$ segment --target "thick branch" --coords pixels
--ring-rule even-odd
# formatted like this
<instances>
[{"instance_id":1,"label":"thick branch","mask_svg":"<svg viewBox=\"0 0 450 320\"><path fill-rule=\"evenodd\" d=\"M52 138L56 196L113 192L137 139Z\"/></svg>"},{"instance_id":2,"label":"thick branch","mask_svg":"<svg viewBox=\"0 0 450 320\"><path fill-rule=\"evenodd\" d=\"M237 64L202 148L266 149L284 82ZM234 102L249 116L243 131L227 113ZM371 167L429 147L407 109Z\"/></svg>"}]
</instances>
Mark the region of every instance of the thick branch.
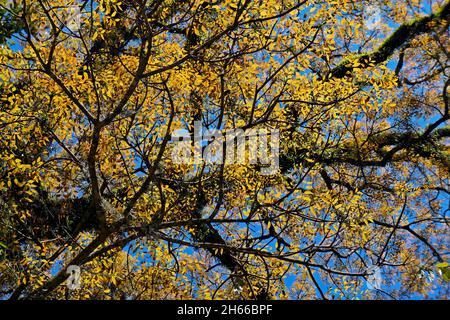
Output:
<instances>
[{"instance_id":1,"label":"thick branch","mask_svg":"<svg viewBox=\"0 0 450 320\"><path fill-rule=\"evenodd\" d=\"M342 78L350 74L354 70L353 63L356 59L364 68L369 66L370 63L378 64L387 60L394 52L419 35L433 31L436 25L444 21L448 22L450 15L450 1L447 1L445 5L437 12L430 15L407 22L398 27L395 32L384 41L375 51L355 56L345 59L338 65L330 71L331 77L338 78Z\"/></svg>"}]
</instances>

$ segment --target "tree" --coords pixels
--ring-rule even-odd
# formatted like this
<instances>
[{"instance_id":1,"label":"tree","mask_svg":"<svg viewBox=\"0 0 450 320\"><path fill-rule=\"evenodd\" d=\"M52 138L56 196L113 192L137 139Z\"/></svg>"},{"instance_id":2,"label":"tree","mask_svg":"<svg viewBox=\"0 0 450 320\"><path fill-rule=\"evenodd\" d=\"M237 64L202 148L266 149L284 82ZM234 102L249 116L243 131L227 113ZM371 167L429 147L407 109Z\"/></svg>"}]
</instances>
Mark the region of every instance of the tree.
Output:
<instances>
[{"instance_id":1,"label":"tree","mask_svg":"<svg viewBox=\"0 0 450 320\"><path fill-rule=\"evenodd\" d=\"M442 1L333 1L167 0L35 1L21 0L10 6L2 5L1 15L8 15L17 27L7 32L0 53L1 74L0 121L0 296L6 299L172 299L177 298L296 299L444 297L448 297L449 191L449 38L450 1ZM279 170L264 175L264 161L178 163L174 158L173 133L178 130L192 137L199 122L205 129L279 132L279 140L271 140L270 145L279 144ZM81 289L69 290L65 285L69 266L81 267ZM381 287L367 290L372 268L378 268L383 279ZM367 23L370 3L378 16L375 24ZM222 142L211 139L200 145L201 151ZM243 158L250 159L251 146Z\"/></svg>"},{"instance_id":2,"label":"tree","mask_svg":"<svg viewBox=\"0 0 450 320\"><path fill-rule=\"evenodd\" d=\"M11 3L11 5L7 6L8 5L7 1L3 0L0 3L0 27L1 25L0 34L0 43L3 43L15 33L21 30L22 26L21 25L20 20L15 18L18 12L19 8L16 3ZM5 9L6 6L9 9Z\"/></svg>"}]
</instances>

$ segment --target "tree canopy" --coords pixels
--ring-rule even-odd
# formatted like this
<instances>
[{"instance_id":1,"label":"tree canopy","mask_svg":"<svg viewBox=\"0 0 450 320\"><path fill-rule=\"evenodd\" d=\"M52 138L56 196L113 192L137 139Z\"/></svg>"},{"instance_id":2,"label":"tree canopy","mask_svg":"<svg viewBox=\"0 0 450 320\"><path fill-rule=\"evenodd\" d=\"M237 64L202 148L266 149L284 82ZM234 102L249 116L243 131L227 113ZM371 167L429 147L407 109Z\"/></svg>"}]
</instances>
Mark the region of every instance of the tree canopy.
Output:
<instances>
[{"instance_id":1,"label":"tree canopy","mask_svg":"<svg viewBox=\"0 0 450 320\"><path fill-rule=\"evenodd\" d=\"M134 0L83 0L0 1L0 299L356 299L449 298L449 167L450 1L437 0L388 1L282 0ZM278 171L263 175L264 163L244 161L237 163L181 163L174 160L172 134L180 130L192 136L196 122L206 130L270 130L279 132ZM80 267L80 287L72 290L66 286L69 266ZM375 267L381 278L375 289L370 281Z\"/></svg>"}]
</instances>

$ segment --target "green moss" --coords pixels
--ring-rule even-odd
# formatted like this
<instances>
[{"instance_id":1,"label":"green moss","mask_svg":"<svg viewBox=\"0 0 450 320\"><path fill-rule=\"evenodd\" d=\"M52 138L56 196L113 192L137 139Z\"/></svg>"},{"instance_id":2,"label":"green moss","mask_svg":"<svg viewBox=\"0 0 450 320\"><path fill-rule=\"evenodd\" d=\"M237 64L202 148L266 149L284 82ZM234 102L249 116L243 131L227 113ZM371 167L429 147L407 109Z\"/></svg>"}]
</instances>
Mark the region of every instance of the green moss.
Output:
<instances>
[{"instance_id":1,"label":"green moss","mask_svg":"<svg viewBox=\"0 0 450 320\"><path fill-rule=\"evenodd\" d=\"M362 63L366 66L371 62L377 64L387 60L395 51L397 49L404 45L414 37L428 31L430 27L428 23L432 21L438 21L444 19L448 19L450 15L450 1L436 13L431 15L411 20L404 23L395 30L395 32L385 39L377 49L368 53L350 55L342 60L331 73L336 77L343 77L354 68L348 65L356 60Z\"/></svg>"}]
</instances>

